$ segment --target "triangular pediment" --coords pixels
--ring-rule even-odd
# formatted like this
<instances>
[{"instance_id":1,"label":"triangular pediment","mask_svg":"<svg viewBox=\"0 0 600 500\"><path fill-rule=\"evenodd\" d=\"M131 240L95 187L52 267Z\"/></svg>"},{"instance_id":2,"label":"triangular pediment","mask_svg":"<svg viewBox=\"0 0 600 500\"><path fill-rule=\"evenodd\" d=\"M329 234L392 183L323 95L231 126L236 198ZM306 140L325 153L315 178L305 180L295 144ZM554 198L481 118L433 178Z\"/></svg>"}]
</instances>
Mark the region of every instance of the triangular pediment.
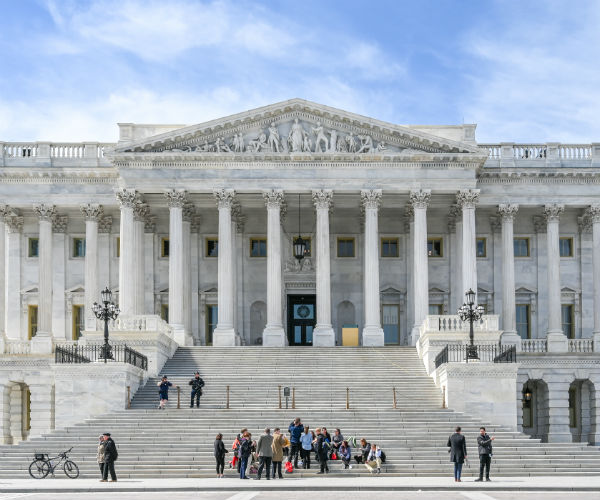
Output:
<instances>
[{"instance_id":1,"label":"triangular pediment","mask_svg":"<svg viewBox=\"0 0 600 500\"><path fill-rule=\"evenodd\" d=\"M122 143L113 151L118 155L125 153L170 153L208 156L215 155L260 155L264 154L297 155L321 154L344 155L394 155L424 153L482 153L473 143L450 140L407 126L392 124L301 99L292 99L283 102L195 125L181 128L135 141Z\"/></svg>"}]
</instances>

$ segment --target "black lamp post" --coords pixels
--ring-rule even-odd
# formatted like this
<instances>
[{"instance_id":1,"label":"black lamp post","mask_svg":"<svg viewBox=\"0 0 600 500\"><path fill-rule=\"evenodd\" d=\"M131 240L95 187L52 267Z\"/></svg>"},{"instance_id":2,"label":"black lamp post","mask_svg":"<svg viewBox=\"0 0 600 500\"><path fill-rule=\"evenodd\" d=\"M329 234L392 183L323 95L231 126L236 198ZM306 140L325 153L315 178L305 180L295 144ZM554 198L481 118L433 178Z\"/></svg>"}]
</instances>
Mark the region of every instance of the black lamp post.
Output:
<instances>
[{"instance_id":1,"label":"black lamp post","mask_svg":"<svg viewBox=\"0 0 600 500\"><path fill-rule=\"evenodd\" d=\"M293 246L294 253L294 257L300 262L304 257L306 252L306 244L305 240L301 237L300 226L300 193L298 196L299 201L298 204L298 215L299 225L298 236L295 240Z\"/></svg>"},{"instance_id":2,"label":"black lamp post","mask_svg":"<svg viewBox=\"0 0 600 500\"><path fill-rule=\"evenodd\" d=\"M108 326L108 321L116 319L120 313L120 309L115 304L111 302L112 292L106 287L101 293L101 298L102 304L94 303L92 309L97 318L104 321L104 343L101 355L104 359L105 364L108 359L113 359L111 348L108 341L109 337Z\"/></svg>"},{"instance_id":3,"label":"black lamp post","mask_svg":"<svg viewBox=\"0 0 600 500\"><path fill-rule=\"evenodd\" d=\"M467 363L471 359L478 360L479 358L477 351L477 348L474 344L474 322L479 320L485 312L482 305L475 306L475 293L471 288L469 291L465 293L466 301L458 310L458 315L462 321L469 321L470 325L470 334L469 332L470 343L467 347L466 352L466 359Z\"/></svg>"}]
</instances>

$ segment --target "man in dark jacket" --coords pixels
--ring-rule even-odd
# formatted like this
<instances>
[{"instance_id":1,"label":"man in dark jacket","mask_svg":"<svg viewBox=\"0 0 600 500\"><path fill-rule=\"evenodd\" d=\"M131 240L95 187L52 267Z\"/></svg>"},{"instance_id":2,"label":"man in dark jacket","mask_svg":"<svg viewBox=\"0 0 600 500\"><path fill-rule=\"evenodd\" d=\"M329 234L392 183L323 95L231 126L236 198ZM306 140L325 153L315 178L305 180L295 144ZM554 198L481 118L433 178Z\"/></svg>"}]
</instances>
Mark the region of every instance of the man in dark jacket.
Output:
<instances>
[{"instance_id":1,"label":"man in dark jacket","mask_svg":"<svg viewBox=\"0 0 600 500\"><path fill-rule=\"evenodd\" d=\"M298 467L298 458L300 450L300 438L304 429L303 425L300 418L297 418L290 424L288 429L290 433L290 451L288 461L292 462L293 458L293 467L296 468Z\"/></svg>"},{"instance_id":2,"label":"man in dark jacket","mask_svg":"<svg viewBox=\"0 0 600 500\"><path fill-rule=\"evenodd\" d=\"M479 478L474 481L483 481L484 467L486 472L486 481L491 481L489 476L490 472L491 459L492 453L492 442L495 438L488 435L486 431L485 427L480 427L480 434L477 439L478 446L478 450L480 461L480 467Z\"/></svg>"},{"instance_id":3,"label":"man in dark jacket","mask_svg":"<svg viewBox=\"0 0 600 500\"><path fill-rule=\"evenodd\" d=\"M329 473L328 463L327 465L329 447L326 441L321 429L316 429L316 438L315 449L320 465L320 470L317 474Z\"/></svg>"},{"instance_id":4,"label":"man in dark jacket","mask_svg":"<svg viewBox=\"0 0 600 500\"><path fill-rule=\"evenodd\" d=\"M111 437L111 433L105 433L103 434L105 442L104 460L103 477L101 482L107 482L109 471L111 476L111 482L116 482L117 479L115 471L114 464L118 457L117 449L115 444Z\"/></svg>"},{"instance_id":5,"label":"man in dark jacket","mask_svg":"<svg viewBox=\"0 0 600 500\"><path fill-rule=\"evenodd\" d=\"M462 465L467 457L466 439L461 433L461 427L456 427L455 431L456 432L449 437L447 445L450 449L450 459L454 464L454 472L455 482L461 482Z\"/></svg>"},{"instance_id":6,"label":"man in dark jacket","mask_svg":"<svg viewBox=\"0 0 600 500\"><path fill-rule=\"evenodd\" d=\"M196 372L194 378L189 381L189 385L192 387L190 408L193 408L194 402L194 397L196 400L196 407L199 407L200 396L202 395L202 388L205 384L203 380L200 376L199 372Z\"/></svg>"}]
</instances>

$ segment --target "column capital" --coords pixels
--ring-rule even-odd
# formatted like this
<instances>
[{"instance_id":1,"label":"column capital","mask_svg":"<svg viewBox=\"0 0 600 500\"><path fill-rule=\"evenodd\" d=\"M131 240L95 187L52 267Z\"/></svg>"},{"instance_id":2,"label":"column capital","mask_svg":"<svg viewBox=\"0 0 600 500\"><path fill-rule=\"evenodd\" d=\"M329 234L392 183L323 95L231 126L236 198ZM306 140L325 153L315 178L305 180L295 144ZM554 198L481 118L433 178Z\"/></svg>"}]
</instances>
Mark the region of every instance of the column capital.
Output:
<instances>
[{"instance_id":1,"label":"column capital","mask_svg":"<svg viewBox=\"0 0 600 500\"><path fill-rule=\"evenodd\" d=\"M377 209L381 206L382 190L380 189L373 189L369 190L361 190L361 203L364 209Z\"/></svg>"},{"instance_id":2,"label":"column capital","mask_svg":"<svg viewBox=\"0 0 600 500\"><path fill-rule=\"evenodd\" d=\"M586 214L592 223L600 222L600 204L594 204L596 205L592 205L586 210Z\"/></svg>"},{"instance_id":3,"label":"column capital","mask_svg":"<svg viewBox=\"0 0 600 500\"><path fill-rule=\"evenodd\" d=\"M149 207L147 204L140 201L134 205L133 209L134 221L145 222L150 212Z\"/></svg>"},{"instance_id":4,"label":"column capital","mask_svg":"<svg viewBox=\"0 0 600 500\"><path fill-rule=\"evenodd\" d=\"M7 217L11 215L11 210L9 206L4 204L0 204L0 220L2 220Z\"/></svg>"},{"instance_id":5,"label":"column capital","mask_svg":"<svg viewBox=\"0 0 600 500\"><path fill-rule=\"evenodd\" d=\"M413 209L416 208L426 209L429 204L431 196L431 190L427 189L425 190L421 189L419 190L411 190L409 195L410 203L413 207Z\"/></svg>"},{"instance_id":6,"label":"column capital","mask_svg":"<svg viewBox=\"0 0 600 500\"><path fill-rule=\"evenodd\" d=\"M38 217L40 221L52 222L56 215L56 210L54 205L37 204L32 208Z\"/></svg>"},{"instance_id":7,"label":"column capital","mask_svg":"<svg viewBox=\"0 0 600 500\"><path fill-rule=\"evenodd\" d=\"M191 225L190 227L191 233L199 233L200 231L201 219L201 215L200 215L195 214L191 221Z\"/></svg>"},{"instance_id":8,"label":"column capital","mask_svg":"<svg viewBox=\"0 0 600 500\"><path fill-rule=\"evenodd\" d=\"M263 191L263 198L267 209L280 209L285 202L283 190L270 189L272 190L267 190Z\"/></svg>"},{"instance_id":9,"label":"column capital","mask_svg":"<svg viewBox=\"0 0 600 500\"><path fill-rule=\"evenodd\" d=\"M216 189L212 192L217 202L218 209L225 208L229 208L231 209L234 203L235 199L235 190L231 189Z\"/></svg>"},{"instance_id":10,"label":"column capital","mask_svg":"<svg viewBox=\"0 0 600 500\"><path fill-rule=\"evenodd\" d=\"M167 203L169 208L183 208L186 203L188 202L187 197L187 190L182 190L168 189L170 190L165 190L164 194L167 199Z\"/></svg>"},{"instance_id":11,"label":"column capital","mask_svg":"<svg viewBox=\"0 0 600 500\"><path fill-rule=\"evenodd\" d=\"M19 215L9 215L4 218L4 221L9 233L20 233L23 228L24 218Z\"/></svg>"},{"instance_id":12,"label":"column capital","mask_svg":"<svg viewBox=\"0 0 600 500\"><path fill-rule=\"evenodd\" d=\"M104 215L98 222L98 232L101 233L109 233L111 232L112 224L112 216L108 215Z\"/></svg>"},{"instance_id":13,"label":"column capital","mask_svg":"<svg viewBox=\"0 0 600 500\"><path fill-rule=\"evenodd\" d=\"M139 196L135 189L130 189L123 188L115 190L115 195L120 204L120 208L135 208L135 206L138 202Z\"/></svg>"},{"instance_id":14,"label":"column capital","mask_svg":"<svg viewBox=\"0 0 600 500\"><path fill-rule=\"evenodd\" d=\"M91 204L87 203L89 204L84 204L80 205L80 209L86 221L90 221L99 222L103 217L103 206L99 204Z\"/></svg>"},{"instance_id":15,"label":"column capital","mask_svg":"<svg viewBox=\"0 0 600 500\"><path fill-rule=\"evenodd\" d=\"M474 209L479 202L480 194L480 189L467 189L465 190L461 190L456 194L457 204L463 209Z\"/></svg>"},{"instance_id":16,"label":"column capital","mask_svg":"<svg viewBox=\"0 0 600 500\"><path fill-rule=\"evenodd\" d=\"M500 217L494 216L490 216L489 220L490 222L490 227L492 231L492 233L496 233L500 232L502 226L501 222L501 218L503 220L505 220ZM507 219L512 221L512 217L511 219Z\"/></svg>"},{"instance_id":17,"label":"column capital","mask_svg":"<svg viewBox=\"0 0 600 500\"><path fill-rule=\"evenodd\" d=\"M156 229L156 223L157 217L152 215L148 215L144 220L144 233L154 233Z\"/></svg>"},{"instance_id":18,"label":"column capital","mask_svg":"<svg viewBox=\"0 0 600 500\"><path fill-rule=\"evenodd\" d=\"M196 214L196 208L194 204L189 201L186 201L183 206L183 221L185 222L189 222L191 223Z\"/></svg>"},{"instance_id":19,"label":"column capital","mask_svg":"<svg viewBox=\"0 0 600 500\"><path fill-rule=\"evenodd\" d=\"M323 189L319 190L312 190L312 199L316 209L324 209L328 210L332 208L333 204L333 190L329 189Z\"/></svg>"},{"instance_id":20,"label":"column capital","mask_svg":"<svg viewBox=\"0 0 600 500\"><path fill-rule=\"evenodd\" d=\"M498 207L498 212L502 218L502 221L507 221L505 222L513 221L516 214L518 212L519 206L518 204L499 204Z\"/></svg>"},{"instance_id":21,"label":"column capital","mask_svg":"<svg viewBox=\"0 0 600 500\"><path fill-rule=\"evenodd\" d=\"M52 220L52 228L53 232L58 233L63 233L67 232L68 218L68 216L64 215L56 215Z\"/></svg>"},{"instance_id":22,"label":"column capital","mask_svg":"<svg viewBox=\"0 0 600 500\"><path fill-rule=\"evenodd\" d=\"M559 222L560 216L564 211L564 204L548 204L544 206L544 210L543 212L546 223L553 222Z\"/></svg>"}]
</instances>

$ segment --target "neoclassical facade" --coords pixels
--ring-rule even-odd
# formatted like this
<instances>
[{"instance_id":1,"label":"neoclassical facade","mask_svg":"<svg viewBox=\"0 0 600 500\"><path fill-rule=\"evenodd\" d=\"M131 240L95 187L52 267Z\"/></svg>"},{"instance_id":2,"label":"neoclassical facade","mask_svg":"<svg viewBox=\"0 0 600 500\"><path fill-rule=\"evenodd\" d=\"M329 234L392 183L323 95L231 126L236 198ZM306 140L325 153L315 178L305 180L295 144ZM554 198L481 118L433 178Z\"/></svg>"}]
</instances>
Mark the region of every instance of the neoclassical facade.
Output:
<instances>
[{"instance_id":1,"label":"neoclassical facade","mask_svg":"<svg viewBox=\"0 0 600 500\"><path fill-rule=\"evenodd\" d=\"M117 144L0 143L0 276L0 319L5 353L26 352L28 343L76 342L82 333L100 329L90 308L106 285L117 295L123 321L159 315L167 324L178 345L345 346L419 345L424 326L456 314L466 290L473 289L504 344L514 344L525 353L589 353L600 350L600 144L478 144L474 125L438 126L395 125L300 99L294 99L193 126L120 123ZM307 243L303 259L294 258L293 245L299 235Z\"/></svg>"}]
</instances>

